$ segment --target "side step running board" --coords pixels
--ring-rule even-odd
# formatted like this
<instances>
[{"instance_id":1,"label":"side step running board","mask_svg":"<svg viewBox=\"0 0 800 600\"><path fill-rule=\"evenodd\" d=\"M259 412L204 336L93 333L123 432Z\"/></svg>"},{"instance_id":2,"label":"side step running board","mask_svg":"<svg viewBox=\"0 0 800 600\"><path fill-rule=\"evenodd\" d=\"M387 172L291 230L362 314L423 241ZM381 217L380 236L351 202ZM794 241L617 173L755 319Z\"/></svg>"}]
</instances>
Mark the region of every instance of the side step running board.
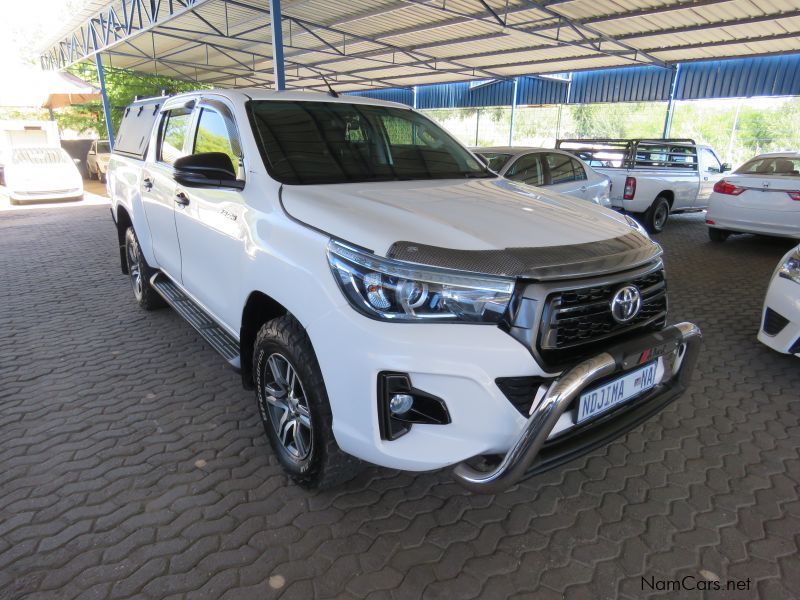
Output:
<instances>
[{"instance_id":1,"label":"side step running board","mask_svg":"<svg viewBox=\"0 0 800 600\"><path fill-rule=\"evenodd\" d=\"M204 310L190 298L172 281L165 275L159 272L152 277L150 282L152 286L176 312L192 325L204 339L211 346L235 369L240 371L241 365L238 340L220 325Z\"/></svg>"}]
</instances>

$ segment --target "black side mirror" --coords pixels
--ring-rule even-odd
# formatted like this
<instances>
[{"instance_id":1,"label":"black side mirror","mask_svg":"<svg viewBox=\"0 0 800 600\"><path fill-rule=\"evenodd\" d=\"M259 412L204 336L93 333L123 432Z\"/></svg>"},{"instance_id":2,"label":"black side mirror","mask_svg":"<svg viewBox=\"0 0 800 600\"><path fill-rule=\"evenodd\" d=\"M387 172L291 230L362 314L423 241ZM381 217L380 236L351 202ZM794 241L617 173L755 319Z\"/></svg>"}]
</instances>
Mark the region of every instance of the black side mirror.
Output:
<instances>
[{"instance_id":1,"label":"black side mirror","mask_svg":"<svg viewBox=\"0 0 800 600\"><path fill-rule=\"evenodd\" d=\"M204 188L231 188L240 190L244 188L244 181L238 180L232 161L228 155L220 152L209 152L189 155L177 159L174 163L174 178L176 182L187 187Z\"/></svg>"},{"instance_id":2,"label":"black side mirror","mask_svg":"<svg viewBox=\"0 0 800 600\"><path fill-rule=\"evenodd\" d=\"M721 167L722 172L727 172L732 170L732 165L729 163L723 163Z\"/></svg>"}]
</instances>

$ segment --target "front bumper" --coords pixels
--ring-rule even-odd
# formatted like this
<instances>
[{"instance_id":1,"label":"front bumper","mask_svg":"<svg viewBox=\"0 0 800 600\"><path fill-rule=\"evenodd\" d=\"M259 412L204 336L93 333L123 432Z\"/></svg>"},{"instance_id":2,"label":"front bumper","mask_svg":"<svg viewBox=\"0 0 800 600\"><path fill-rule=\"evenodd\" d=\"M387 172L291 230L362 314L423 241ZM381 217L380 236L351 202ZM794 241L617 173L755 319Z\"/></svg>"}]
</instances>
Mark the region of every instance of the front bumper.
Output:
<instances>
[{"instance_id":1,"label":"front bumper","mask_svg":"<svg viewBox=\"0 0 800 600\"><path fill-rule=\"evenodd\" d=\"M800 285L787 279L775 276L770 285L765 300L762 312L762 320L758 335L758 340L772 349L782 353L795 354L800 356ZM787 321L779 330L767 333L764 321L765 313L768 308L774 311Z\"/></svg>"},{"instance_id":2,"label":"front bumper","mask_svg":"<svg viewBox=\"0 0 800 600\"><path fill-rule=\"evenodd\" d=\"M79 199L84 193L83 187L76 187L74 188L51 190L40 190L32 191L12 190L10 193L11 200L15 202L34 202Z\"/></svg>"},{"instance_id":3,"label":"front bumper","mask_svg":"<svg viewBox=\"0 0 800 600\"><path fill-rule=\"evenodd\" d=\"M634 427L658 411L683 392L688 385L700 351L701 333L696 325L686 322L665 328L659 332L642 336L613 347L576 365L553 382L498 465L488 470L479 470L464 462L455 467L454 475L457 481L470 490L485 493L498 493L517 482L527 474L545 471L608 442ZM670 367L656 387L643 395L589 422L583 426L570 429L562 436L549 437L559 419L577 397L594 382L630 369L647 360L651 360L660 356L672 358L664 362Z\"/></svg>"}]
</instances>

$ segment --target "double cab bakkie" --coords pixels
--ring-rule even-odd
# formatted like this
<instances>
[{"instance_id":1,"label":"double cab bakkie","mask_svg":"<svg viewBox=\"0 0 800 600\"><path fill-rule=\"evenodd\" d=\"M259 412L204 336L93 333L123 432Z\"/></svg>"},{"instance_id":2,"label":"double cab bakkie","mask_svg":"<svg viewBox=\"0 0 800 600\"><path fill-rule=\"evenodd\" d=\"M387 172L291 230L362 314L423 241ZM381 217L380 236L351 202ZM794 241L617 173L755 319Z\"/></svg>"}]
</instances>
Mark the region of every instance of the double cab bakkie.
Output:
<instances>
[{"instance_id":1,"label":"double cab bakkie","mask_svg":"<svg viewBox=\"0 0 800 600\"><path fill-rule=\"evenodd\" d=\"M586 161L598 172L611 178L611 205L617 209L633 215L652 233L660 233L666 224L670 214L697 211L707 208L710 195L716 182L731 168L729 164L721 162L712 148L698 144L691 138L679 139L558 139L556 147L572 153Z\"/></svg>"},{"instance_id":2,"label":"double cab bakkie","mask_svg":"<svg viewBox=\"0 0 800 600\"><path fill-rule=\"evenodd\" d=\"M170 304L235 368L255 395L269 441L282 466L295 481L310 488L330 487L353 476L364 462L415 472L452 467L455 478L470 490L499 493L528 474L546 470L615 438L660 410L685 390L698 355L700 332L691 322L667 326L667 289L661 250L630 217L595 205L500 178L432 120L406 106L359 97L246 89L205 91L136 102L126 109L107 174L123 272L129 275L137 303L147 310Z\"/></svg>"}]
</instances>

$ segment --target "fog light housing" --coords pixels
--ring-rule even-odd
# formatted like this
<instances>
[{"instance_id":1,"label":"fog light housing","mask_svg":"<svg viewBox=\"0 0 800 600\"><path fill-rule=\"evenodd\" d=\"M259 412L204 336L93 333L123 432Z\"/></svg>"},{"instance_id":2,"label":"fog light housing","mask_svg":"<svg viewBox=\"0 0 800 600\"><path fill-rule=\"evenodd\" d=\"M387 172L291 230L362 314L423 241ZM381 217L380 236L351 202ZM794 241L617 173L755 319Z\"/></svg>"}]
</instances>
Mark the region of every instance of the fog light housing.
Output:
<instances>
[{"instance_id":1,"label":"fog light housing","mask_svg":"<svg viewBox=\"0 0 800 600\"><path fill-rule=\"evenodd\" d=\"M411 384L409 375L404 373L382 372L378 374L378 411L381 439L392 440L397 439L408 432L413 424L422 424L445 425L451 422L450 415L445 403L442 399L421 390L414 388Z\"/></svg>"}]
</instances>

